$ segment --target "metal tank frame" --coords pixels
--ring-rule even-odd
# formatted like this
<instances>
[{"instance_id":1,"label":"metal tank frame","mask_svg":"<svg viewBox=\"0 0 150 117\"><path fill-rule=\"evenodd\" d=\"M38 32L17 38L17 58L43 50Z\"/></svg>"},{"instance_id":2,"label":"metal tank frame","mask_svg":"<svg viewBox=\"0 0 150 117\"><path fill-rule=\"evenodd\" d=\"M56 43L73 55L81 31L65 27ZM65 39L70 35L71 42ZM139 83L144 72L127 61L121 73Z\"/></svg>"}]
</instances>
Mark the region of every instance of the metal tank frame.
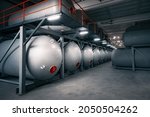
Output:
<instances>
[{"instance_id":1,"label":"metal tank frame","mask_svg":"<svg viewBox=\"0 0 150 117\"><path fill-rule=\"evenodd\" d=\"M79 40L74 37L68 36L64 34L51 30L47 30L40 27L44 24L46 24L46 20L48 16L47 16L40 19L36 19L36 20L30 22L26 22L22 24L15 25L1 29L1 31L6 32L12 31L14 32L18 31L18 32L12 41L12 42L9 46L6 52L0 61L1 62L5 57L11 47L14 43L18 36L19 38L20 36L20 44L19 42L20 49L19 58L20 56L19 65L19 79L18 81L14 81L9 79L0 79L0 81L9 83L13 84L18 85L18 89L17 87L16 92L20 95L22 95L36 87L51 82L51 81L44 80L46 81L38 81L32 80L34 81L28 81L28 79L26 79L25 68L26 64L25 60L26 56L26 50L25 52L26 45L33 35L39 30L41 30L47 33L47 34L54 35L58 37L59 37L58 42L60 42L62 53L63 56L60 70L58 74L60 74L60 79L61 79L65 78L64 53L64 46L65 40L71 40L76 42L79 46L81 50L82 50L85 45L89 45L93 48L95 47L100 48L104 48L101 46L99 46L90 42L87 42ZM75 25L70 28L75 28L83 26L82 22L76 21L76 19L70 15L63 13L64 19L66 19L67 18L72 21L72 19ZM30 34L28 37L27 36L26 28L27 29L34 29ZM84 70L83 61L82 59L80 67L80 71L82 71ZM29 24L32 22L34 25ZM93 66L93 62L91 66L92 68ZM68 21L67 24L69 24ZM38 21L39 23L36 22ZM3 72L2 75L3 77ZM27 38L26 40L26 36ZM62 9L63 11L63 8ZM62 14L62 11L61 12Z\"/></svg>"},{"instance_id":2,"label":"metal tank frame","mask_svg":"<svg viewBox=\"0 0 150 117\"><path fill-rule=\"evenodd\" d=\"M92 49L95 47L100 48L104 48L101 46L97 46L97 45L92 43L79 40L78 40L75 38L69 36L63 35L57 32L53 31L48 31L47 29L43 29L39 27L45 22L46 18L43 19L42 19L40 23L35 27L36 26L25 27L27 26L20 26L20 28L18 32L12 41L12 42L9 46L6 52L0 61L4 58L18 36L20 36L20 45L19 43L20 49L20 58L21 58L19 62L19 81L17 82L11 81L13 80L0 79L0 81L9 83L13 84L18 85L18 89L17 87L16 92L20 95L22 95L36 87L51 82L46 80L41 82L37 81L31 81L27 83L27 81L25 71L26 62L25 61L25 49L26 45L31 38L37 31L38 30L43 30L48 33L55 36L59 37L58 43L59 41L60 43L60 44L62 52L62 62L60 70L61 71L57 74L60 74L60 79L66 78L65 77L65 72L64 55L64 45L65 41L63 40L68 40L75 41L79 46L82 50L85 45L89 45L93 48ZM26 28L31 28L31 29L35 28L32 33L31 33L27 39L26 38ZM83 61L82 59L80 67L80 71L83 71L84 69L83 65ZM92 62L91 68L92 67L94 66Z\"/></svg>"},{"instance_id":3,"label":"metal tank frame","mask_svg":"<svg viewBox=\"0 0 150 117\"><path fill-rule=\"evenodd\" d=\"M132 70L132 71L141 70L145 70L150 71L150 68L144 68L136 67L135 56L135 49L137 48L146 47L150 47L150 45L145 45L147 46L141 45L135 45L137 46L132 46L130 47L132 55L132 62L131 60L132 66L130 67L123 67L115 66L113 65L114 68L119 69Z\"/></svg>"}]
</instances>

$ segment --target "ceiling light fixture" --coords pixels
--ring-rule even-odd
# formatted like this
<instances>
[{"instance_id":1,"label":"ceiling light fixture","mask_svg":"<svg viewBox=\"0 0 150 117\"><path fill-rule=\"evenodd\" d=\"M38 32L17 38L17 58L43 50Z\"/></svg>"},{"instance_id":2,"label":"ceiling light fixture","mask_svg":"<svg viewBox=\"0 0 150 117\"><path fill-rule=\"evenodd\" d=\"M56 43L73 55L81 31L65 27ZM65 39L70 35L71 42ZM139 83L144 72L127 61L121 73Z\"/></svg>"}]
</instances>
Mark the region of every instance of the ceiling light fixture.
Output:
<instances>
[{"instance_id":1,"label":"ceiling light fixture","mask_svg":"<svg viewBox=\"0 0 150 117\"><path fill-rule=\"evenodd\" d=\"M100 38L96 37L98 38L94 38L94 40L95 42L100 41Z\"/></svg>"},{"instance_id":2,"label":"ceiling light fixture","mask_svg":"<svg viewBox=\"0 0 150 117\"><path fill-rule=\"evenodd\" d=\"M104 40L103 39L102 44L107 44L107 42L108 41Z\"/></svg>"},{"instance_id":3,"label":"ceiling light fixture","mask_svg":"<svg viewBox=\"0 0 150 117\"><path fill-rule=\"evenodd\" d=\"M81 35L85 35L89 33L88 30L83 30L78 33Z\"/></svg>"},{"instance_id":4,"label":"ceiling light fixture","mask_svg":"<svg viewBox=\"0 0 150 117\"><path fill-rule=\"evenodd\" d=\"M48 17L47 18L48 21L55 21L61 18L61 14L54 14L56 15L52 15Z\"/></svg>"},{"instance_id":5,"label":"ceiling light fixture","mask_svg":"<svg viewBox=\"0 0 150 117\"><path fill-rule=\"evenodd\" d=\"M117 36L118 39L120 39L120 36Z\"/></svg>"},{"instance_id":6,"label":"ceiling light fixture","mask_svg":"<svg viewBox=\"0 0 150 117\"><path fill-rule=\"evenodd\" d=\"M116 36L113 36L113 39L116 39Z\"/></svg>"}]
</instances>

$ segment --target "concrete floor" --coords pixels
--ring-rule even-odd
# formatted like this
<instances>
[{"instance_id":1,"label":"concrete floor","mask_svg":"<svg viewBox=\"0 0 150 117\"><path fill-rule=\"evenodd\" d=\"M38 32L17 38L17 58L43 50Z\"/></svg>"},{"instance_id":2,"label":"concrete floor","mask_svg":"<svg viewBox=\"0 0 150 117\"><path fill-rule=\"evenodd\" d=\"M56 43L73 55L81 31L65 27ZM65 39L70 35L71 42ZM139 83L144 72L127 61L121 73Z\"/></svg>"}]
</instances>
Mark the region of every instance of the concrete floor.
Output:
<instances>
[{"instance_id":1,"label":"concrete floor","mask_svg":"<svg viewBox=\"0 0 150 117\"><path fill-rule=\"evenodd\" d=\"M68 78L39 87L33 90L22 96L19 96L15 94L15 90L16 86L13 85L0 82L0 99L13 99L40 100L58 100L56 99L64 100L69 99L74 100L74 99L78 100L78 99L82 100L86 99L87 100L126 100L141 100L150 99L150 71L138 71L134 72L127 70L121 70L113 69L110 62L99 65L99 66L83 71L67 77Z\"/></svg>"}]
</instances>

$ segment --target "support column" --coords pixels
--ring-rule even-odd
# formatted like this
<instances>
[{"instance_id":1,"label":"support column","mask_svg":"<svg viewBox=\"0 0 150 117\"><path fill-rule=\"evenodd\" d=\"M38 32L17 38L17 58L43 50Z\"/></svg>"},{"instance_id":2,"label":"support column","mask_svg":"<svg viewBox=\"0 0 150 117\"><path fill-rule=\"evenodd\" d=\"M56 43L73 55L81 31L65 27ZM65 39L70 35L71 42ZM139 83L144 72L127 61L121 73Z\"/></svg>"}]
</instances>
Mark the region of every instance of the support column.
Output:
<instances>
[{"instance_id":1,"label":"support column","mask_svg":"<svg viewBox=\"0 0 150 117\"><path fill-rule=\"evenodd\" d=\"M25 32L26 34L24 26L20 26L20 38L19 51L20 49L19 54L19 95L21 95L25 93L26 90L25 87L26 82L25 84L26 76L26 58L25 60L26 56L26 45L24 45L24 43L26 39L26 35Z\"/></svg>"},{"instance_id":2,"label":"support column","mask_svg":"<svg viewBox=\"0 0 150 117\"><path fill-rule=\"evenodd\" d=\"M91 67L93 68L94 66L94 58L93 58ZM91 44L92 52L93 50L93 45ZM93 57L94 57L94 56L93 55Z\"/></svg>"},{"instance_id":3,"label":"support column","mask_svg":"<svg viewBox=\"0 0 150 117\"><path fill-rule=\"evenodd\" d=\"M135 51L134 47L131 47L132 55L132 71L135 71Z\"/></svg>"},{"instance_id":4,"label":"support column","mask_svg":"<svg viewBox=\"0 0 150 117\"><path fill-rule=\"evenodd\" d=\"M82 72L84 68L83 65L83 48L84 46L82 42L79 43L78 41L78 43L80 48L82 57L81 62L80 69Z\"/></svg>"},{"instance_id":5,"label":"support column","mask_svg":"<svg viewBox=\"0 0 150 117\"><path fill-rule=\"evenodd\" d=\"M65 60L64 55L64 38L62 37L60 37L61 46L62 54L62 62L60 70L60 78L63 79L64 77L64 58Z\"/></svg>"}]
</instances>

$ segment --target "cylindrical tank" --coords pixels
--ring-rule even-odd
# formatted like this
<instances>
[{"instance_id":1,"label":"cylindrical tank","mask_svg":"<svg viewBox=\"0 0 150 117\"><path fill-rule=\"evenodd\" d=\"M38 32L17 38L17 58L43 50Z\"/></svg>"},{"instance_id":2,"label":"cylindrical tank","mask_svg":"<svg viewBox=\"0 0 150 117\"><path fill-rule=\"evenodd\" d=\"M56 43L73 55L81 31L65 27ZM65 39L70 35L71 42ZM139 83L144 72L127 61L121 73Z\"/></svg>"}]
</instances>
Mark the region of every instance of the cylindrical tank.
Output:
<instances>
[{"instance_id":1,"label":"cylindrical tank","mask_svg":"<svg viewBox=\"0 0 150 117\"><path fill-rule=\"evenodd\" d=\"M143 46L150 45L150 38L149 40L150 34L150 29L145 29L147 30L137 30L133 31L125 32L123 36L124 45L127 46Z\"/></svg>"},{"instance_id":2,"label":"cylindrical tank","mask_svg":"<svg viewBox=\"0 0 150 117\"><path fill-rule=\"evenodd\" d=\"M125 48L121 49L122 48L118 49L117 49L113 51L112 56L112 64L113 66L124 67L130 67L131 69L132 63L132 53L130 48ZM135 51L135 66L141 68L150 68L150 56L149 51L150 53L150 48L146 48L146 47L144 48L136 48Z\"/></svg>"},{"instance_id":3,"label":"cylindrical tank","mask_svg":"<svg viewBox=\"0 0 150 117\"><path fill-rule=\"evenodd\" d=\"M29 78L33 78L41 80L48 79L54 76L58 71L61 65L62 59L62 54L60 46L54 39L48 36L34 36L36 37L32 37L30 41L27 43L26 48L26 76ZM0 65L0 72L2 72L2 71L6 74L16 76L18 76L19 72L19 49L18 47L19 43L19 39L17 39L14 44L9 51L5 58ZM5 41L0 44L0 60L8 48L8 46L11 42L11 40L7 40L9 41Z\"/></svg>"},{"instance_id":4,"label":"cylindrical tank","mask_svg":"<svg viewBox=\"0 0 150 117\"><path fill-rule=\"evenodd\" d=\"M93 62L93 52L92 47L88 46L85 46L83 50L83 63L84 67L90 67Z\"/></svg>"},{"instance_id":5,"label":"cylindrical tank","mask_svg":"<svg viewBox=\"0 0 150 117\"><path fill-rule=\"evenodd\" d=\"M101 57L100 52L98 48L95 48L93 51L93 59L94 65L95 65L99 64L100 60L100 55Z\"/></svg>"},{"instance_id":6,"label":"cylindrical tank","mask_svg":"<svg viewBox=\"0 0 150 117\"><path fill-rule=\"evenodd\" d=\"M81 63L82 56L81 51L78 45L74 42L70 42L66 44L65 49L65 69L68 71L74 71L78 69Z\"/></svg>"}]
</instances>

